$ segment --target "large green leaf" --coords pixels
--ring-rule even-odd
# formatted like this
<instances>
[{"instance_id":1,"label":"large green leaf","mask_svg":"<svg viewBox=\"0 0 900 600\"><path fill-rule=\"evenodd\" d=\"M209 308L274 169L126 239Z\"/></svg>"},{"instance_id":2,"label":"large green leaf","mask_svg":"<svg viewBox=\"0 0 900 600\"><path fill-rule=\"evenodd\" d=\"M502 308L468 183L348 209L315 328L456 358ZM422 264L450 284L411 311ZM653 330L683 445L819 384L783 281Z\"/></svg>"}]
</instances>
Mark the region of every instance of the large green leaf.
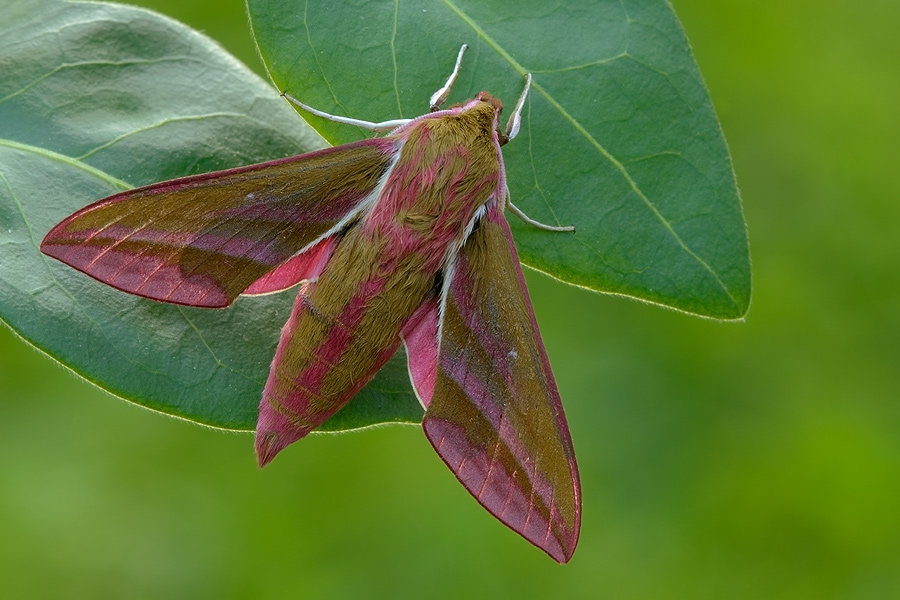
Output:
<instances>
[{"instance_id":1,"label":"large green leaf","mask_svg":"<svg viewBox=\"0 0 900 600\"><path fill-rule=\"evenodd\" d=\"M739 319L747 312L750 296L750 266L745 226L728 151L706 90L679 23L666 0L574 0L559 4L538 0L406 0L398 2L247 0L252 27L265 63L276 85L320 110L374 121L419 115L427 109L428 96L442 84L463 41L471 46L451 100L462 100L483 89L512 103L520 92L526 71L535 75L521 135L504 149L512 200L534 218L551 224L576 225L575 234L548 233L511 220L520 255L524 263L571 283L599 291L621 294L712 318ZM366 134L353 128L317 120L315 124L331 143L345 143Z\"/></svg>"},{"instance_id":2,"label":"large green leaf","mask_svg":"<svg viewBox=\"0 0 900 600\"><path fill-rule=\"evenodd\" d=\"M254 428L259 399L281 326L288 316L294 293L243 299L227 310L188 309L140 299L114 290L38 253L38 244L50 227L76 209L125 187L299 153L321 145L321 141L268 85L205 37L169 19L144 10L109 4L30 1L0 4L0 202L0 317L27 341L112 393L157 410L216 426L238 429ZM343 411L328 423L324 429L343 429L392 420L416 421L422 413L410 390L403 356L397 358Z\"/></svg>"}]
</instances>

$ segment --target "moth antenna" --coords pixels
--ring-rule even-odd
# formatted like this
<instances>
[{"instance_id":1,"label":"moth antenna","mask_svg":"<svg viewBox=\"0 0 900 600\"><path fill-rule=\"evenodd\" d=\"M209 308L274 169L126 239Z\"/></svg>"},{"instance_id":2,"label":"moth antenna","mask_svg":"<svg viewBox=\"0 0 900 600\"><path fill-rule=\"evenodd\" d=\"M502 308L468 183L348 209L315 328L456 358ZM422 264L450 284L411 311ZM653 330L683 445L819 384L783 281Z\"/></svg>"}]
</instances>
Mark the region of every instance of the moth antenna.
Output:
<instances>
[{"instance_id":1,"label":"moth antenna","mask_svg":"<svg viewBox=\"0 0 900 600\"><path fill-rule=\"evenodd\" d=\"M511 114L507 123L505 135L506 141L513 139L519 133L521 122L521 113L531 85L532 80L532 76L529 72L526 76L526 81L525 86Z\"/></svg>"},{"instance_id":2,"label":"moth antenna","mask_svg":"<svg viewBox=\"0 0 900 600\"><path fill-rule=\"evenodd\" d=\"M526 223L540 229L557 232L575 232L575 226L553 226L544 224L529 217L522 211L512 203L508 196L507 198L506 204L514 214Z\"/></svg>"},{"instance_id":3,"label":"moth antenna","mask_svg":"<svg viewBox=\"0 0 900 600\"><path fill-rule=\"evenodd\" d=\"M444 85L431 96L430 101L430 108L431 112L436 112L446 100L449 95L451 88L457 77L461 67L461 62L464 54L468 47L468 44L463 44L459 51L453 71Z\"/></svg>"},{"instance_id":4,"label":"moth antenna","mask_svg":"<svg viewBox=\"0 0 900 600\"><path fill-rule=\"evenodd\" d=\"M291 103L305 111L331 121L344 124L357 126L377 133L380 132L390 131L410 122L412 119L399 119L384 121L378 123L330 114L311 107L293 97L285 91L281 95Z\"/></svg>"}]
</instances>

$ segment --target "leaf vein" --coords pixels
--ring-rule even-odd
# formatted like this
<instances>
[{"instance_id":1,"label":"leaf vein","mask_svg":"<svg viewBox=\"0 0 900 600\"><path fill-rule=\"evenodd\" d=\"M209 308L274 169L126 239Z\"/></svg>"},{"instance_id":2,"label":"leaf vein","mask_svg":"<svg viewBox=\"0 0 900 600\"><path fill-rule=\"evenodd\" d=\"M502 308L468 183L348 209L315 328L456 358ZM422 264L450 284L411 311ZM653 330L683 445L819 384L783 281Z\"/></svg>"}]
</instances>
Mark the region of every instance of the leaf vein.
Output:
<instances>
[{"instance_id":1,"label":"leaf vein","mask_svg":"<svg viewBox=\"0 0 900 600\"><path fill-rule=\"evenodd\" d=\"M533 69L529 71L533 74L555 74L586 69L592 67L605 65L630 56L626 50L616 55L602 59L586 63L551 69L542 70L538 69Z\"/></svg>"},{"instance_id":2,"label":"leaf vein","mask_svg":"<svg viewBox=\"0 0 900 600\"><path fill-rule=\"evenodd\" d=\"M179 122L198 121L210 118L226 117L239 118L248 118L247 115L239 113L218 112L199 115L192 115L180 117L166 118L160 120L155 123L129 131L118 136L75 158L75 160L83 160L98 152L110 147L119 142L132 136L159 128L165 125Z\"/></svg>"},{"instance_id":3,"label":"leaf vein","mask_svg":"<svg viewBox=\"0 0 900 600\"><path fill-rule=\"evenodd\" d=\"M400 100L399 85L398 81L399 71L396 48L396 42L399 25L399 0L395 0L394 5L394 17L392 33L390 41L391 56L393 68L393 78L394 92L397 104L397 114L402 118L403 114Z\"/></svg>"},{"instance_id":4,"label":"leaf vein","mask_svg":"<svg viewBox=\"0 0 900 600\"><path fill-rule=\"evenodd\" d=\"M185 60L196 62L201 62L194 58L187 56L175 56L162 59L131 59L124 61L85 61L68 63L64 63L58 66L28 83L18 90L0 99L0 104L26 92L43 81L55 75L68 69L92 66L129 66L139 64L155 64L167 62L175 62Z\"/></svg>"},{"instance_id":5,"label":"leaf vein","mask_svg":"<svg viewBox=\"0 0 900 600\"><path fill-rule=\"evenodd\" d=\"M319 59L319 55L312 40L312 35L310 29L308 16L309 0L307 0L304 6L303 24L307 37L307 41L321 76L336 106L340 108L345 115L349 114L345 107L339 102L338 96L335 92L328 76Z\"/></svg>"}]
</instances>

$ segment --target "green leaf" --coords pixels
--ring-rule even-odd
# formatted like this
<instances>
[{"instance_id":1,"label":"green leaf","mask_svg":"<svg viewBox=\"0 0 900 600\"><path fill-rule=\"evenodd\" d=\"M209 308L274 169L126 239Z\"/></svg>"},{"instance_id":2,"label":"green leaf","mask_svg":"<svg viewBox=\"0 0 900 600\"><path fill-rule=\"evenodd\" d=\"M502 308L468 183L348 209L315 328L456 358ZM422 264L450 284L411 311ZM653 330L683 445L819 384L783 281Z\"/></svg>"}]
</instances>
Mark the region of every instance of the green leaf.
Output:
<instances>
[{"instance_id":1,"label":"green leaf","mask_svg":"<svg viewBox=\"0 0 900 600\"><path fill-rule=\"evenodd\" d=\"M444 83L462 42L471 45L450 101L461 101L484 89L512 104L520 92L526 71L535 74L520 136L504 148L511 198L530 216L545 223L577 226L574 234L544 232L510 219L522 261L532 267L568 282L602 292L620 294L708 317L737 320L747 312L750 298L749 251L739 197L728 151L710 100L681 26L666 0L584 0L553 4L544 1L418 0L391 3L339 1L298 3L294 0L247 0L251 24L264 61L276 85L319 110L375 121L425 113L430 94ZM331 143L346 143L367 134L353 128L313 118L312 122Z\"/></svg>"},{"instance_id":2,"label":"green leaf","mask_svg":"<svg viewBox=\"0 0 900 600\"><path fill-rule=\"evenodd\" d=\"M243 298L227 310L200 310L156 303L118 292L38 253L39 242L52 225L91 202L127 187L295 154L321 146L321 140L292 111L274 89L224 52L217 44L182 25L154 13L121 5L32 1L0 4L0 149L0 317L24 339L107 391L150 408L218 427L253 430L262 389L282 324L286 321L295 292L259 298ZM421 420L421 409L410 390L404 357L399 356L346 408L322 428L331 431L382 422Z\"/></svg>"}]
</instances>

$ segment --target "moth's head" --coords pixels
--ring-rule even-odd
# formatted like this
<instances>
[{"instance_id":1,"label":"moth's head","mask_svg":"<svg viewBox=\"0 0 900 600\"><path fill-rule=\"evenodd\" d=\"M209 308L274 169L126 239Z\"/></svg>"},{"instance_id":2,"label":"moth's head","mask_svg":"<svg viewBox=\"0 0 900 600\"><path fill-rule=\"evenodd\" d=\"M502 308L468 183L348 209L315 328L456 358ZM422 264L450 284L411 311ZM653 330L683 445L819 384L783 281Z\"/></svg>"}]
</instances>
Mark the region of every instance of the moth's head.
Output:
<instances>
[{"instance_id":1,"label":"moth's head","mask_svg":"<svg viewBox=\"0 0 900 600\"><path fill-rule=\"evenodd\" d=\"M447 108L447 110L451 110L471 106L478 102L485 102L491 104L497 113L500 113L503 109L503 105L501 101L487 92L483 91L480 92L471 100L454 104Z\"/></svg>"},{"instance_id":2,"label":"moth's head","mask_svg":"<svg viewBox=\"0 0 900 600\"><path fill-rule=\"evenodd\" d=\"M501 146L508 142L508 136L499 128L499 116L503 109L503 105L501 101L487 92L483 91L476 95L472 103L476 103L481 102L489 104L493 109L493 128L496 130L497 138Z\"/></svg>"},{"instance_id":3,"label":"moth's head","mask_svg":"<svg viewBox=\"0 0 900 600\"><path fill-rule=\"evenodd\" d=\"M444 110L457 116L455 123L464 117L474 127L473 131L482 131L486 133L494 132L495 136L501 145L505 144L508 140L508 136L499 128L499 115L503 108L502 102L486 92L479 92L474 98L463 103L456 104Z\"/></svg>"},{"instance_id":4,"label":"moth's head","mask_svg":"<svg viewBox=\"0 0 900 600\"><path fill-rule=\"evenodd\" d=\"M493 106L498 113L502 111L503 105L501 101L487 92L483 91L476 95L475 100L481 101L489 103Z\"/></svg>"}]
</instances>

